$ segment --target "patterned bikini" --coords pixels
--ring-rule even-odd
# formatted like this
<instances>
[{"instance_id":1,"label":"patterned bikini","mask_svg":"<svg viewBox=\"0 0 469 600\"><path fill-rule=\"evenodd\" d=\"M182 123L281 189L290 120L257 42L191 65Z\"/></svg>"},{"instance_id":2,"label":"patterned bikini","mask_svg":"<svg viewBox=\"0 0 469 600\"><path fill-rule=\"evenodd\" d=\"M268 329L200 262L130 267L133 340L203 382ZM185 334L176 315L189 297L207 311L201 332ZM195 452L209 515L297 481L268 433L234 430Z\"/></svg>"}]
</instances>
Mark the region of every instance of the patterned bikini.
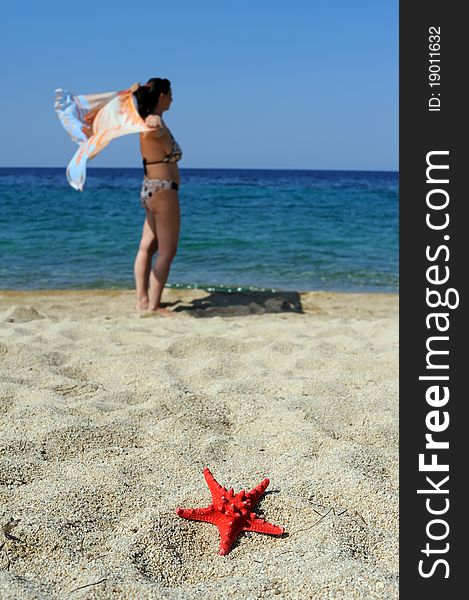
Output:
<instances>
[{"instance_id":1,"label":"patterned bikini","mask_svg":"<svg viewBox=\"0 0 469 600\"><path fill-rule=\"evenodd\" d=\"M171 152L162 160L153 161L149 162L143 157L144 178L140 194L141 207L148 208L145 201L160 189L173 189L178 190L179 186L176 181L156 178L146 178L147 172L146 164L167 163L173 163L179 161L182 157L182 150L174 138L171 132L167 126L165 127L169 134L172 141L172 145Z\"/></svg>"}]
</instances>

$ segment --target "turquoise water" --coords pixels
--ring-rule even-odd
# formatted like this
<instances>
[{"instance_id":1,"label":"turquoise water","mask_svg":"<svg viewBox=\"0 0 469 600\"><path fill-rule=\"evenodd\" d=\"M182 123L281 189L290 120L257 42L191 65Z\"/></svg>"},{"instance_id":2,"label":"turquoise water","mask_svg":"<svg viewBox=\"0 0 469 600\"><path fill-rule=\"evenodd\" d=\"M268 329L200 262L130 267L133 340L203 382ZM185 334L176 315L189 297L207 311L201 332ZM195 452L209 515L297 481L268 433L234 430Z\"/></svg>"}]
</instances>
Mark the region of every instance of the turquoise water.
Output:
<instances>
[{"instance_id":1,"label":"turquoise water","mask_svg":"<svg viewBox=\"0 0 469 600\"><path fill-rule=\"evenodd\" d=\"M394 172L298 171L290 170L181 169L180 205L181 209L181 230L178 250L167 281L170 287L199 287L219 289L257 289L363 291L398 291L398 174ZM122 169L88 168L85 192L77 192L68 185L63 168L0 168L0 289L24 289L134 288L133 267L145 214L138 197L142 179L142 169Z\"/></svg>"}]
</instances>

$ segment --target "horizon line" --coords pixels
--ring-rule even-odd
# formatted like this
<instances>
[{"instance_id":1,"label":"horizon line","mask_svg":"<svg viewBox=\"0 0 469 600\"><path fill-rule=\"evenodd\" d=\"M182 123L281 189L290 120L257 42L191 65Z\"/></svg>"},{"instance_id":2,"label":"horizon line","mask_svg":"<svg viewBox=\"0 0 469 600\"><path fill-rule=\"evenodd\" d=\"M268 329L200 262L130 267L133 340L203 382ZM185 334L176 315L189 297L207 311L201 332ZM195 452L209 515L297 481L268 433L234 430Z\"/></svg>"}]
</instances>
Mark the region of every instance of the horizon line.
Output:
<instances>
[{"instance_id":1,"label":"horizon line","mask_svg":"<svg viewBox=\"0 0 469 600\"><path fill-rule=\"evenodd\" d=\"M383 169L357 168L353 169L349 168L334 168L297 168L285 167L281 168L275 167L179 167L180 170L236 170L279 171L304 171L341 172L372 172L395 173L399 173L399 169ZM0 166L0 169L66 169L68 166ZM95 167L87 166L87 170L122 169L142 170L142 167L113 167Z\"/></svg>"}]
</instances>

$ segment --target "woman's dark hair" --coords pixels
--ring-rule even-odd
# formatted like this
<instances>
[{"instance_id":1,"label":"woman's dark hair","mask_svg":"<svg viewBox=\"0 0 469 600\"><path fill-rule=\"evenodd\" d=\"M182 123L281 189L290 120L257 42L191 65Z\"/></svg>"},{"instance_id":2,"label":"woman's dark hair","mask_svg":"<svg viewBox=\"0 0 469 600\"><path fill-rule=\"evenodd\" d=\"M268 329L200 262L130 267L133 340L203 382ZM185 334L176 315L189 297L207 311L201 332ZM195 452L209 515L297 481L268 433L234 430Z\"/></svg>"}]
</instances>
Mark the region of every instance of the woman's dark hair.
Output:
<instances>
[{"instance_id":1,"label":"woman's dark hair","mask_svg":"<svg viewBox=\"0 0 469 600\"><path fill-rule=\"evenodd\" d=\"M144 119L150 114L155 107L161 93L168 94L170 89L171 84L169 80L164 78L152 78L148 80L146 85L140 87L134 92L137 102L139 115Z\"/></svg>"}]
</instances>

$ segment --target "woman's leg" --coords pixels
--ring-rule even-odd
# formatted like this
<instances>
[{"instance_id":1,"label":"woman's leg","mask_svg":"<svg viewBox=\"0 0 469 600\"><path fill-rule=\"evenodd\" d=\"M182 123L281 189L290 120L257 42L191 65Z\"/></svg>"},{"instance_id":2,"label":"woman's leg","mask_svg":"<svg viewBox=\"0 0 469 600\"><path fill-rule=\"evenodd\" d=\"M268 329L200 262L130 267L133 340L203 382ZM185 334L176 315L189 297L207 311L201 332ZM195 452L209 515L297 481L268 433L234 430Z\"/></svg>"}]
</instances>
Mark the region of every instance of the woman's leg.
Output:
<instances>
[{"instance_id":1,"label":"woman's leg","mask_svg":"<svg viewBox=\"0 0 469 600\"><path fill-rule=\"evenodd\" d=\"M158 241L158 251L154 267L150 272L149 311L154 311L169 315L174 313L168 309L160 307L160 301L163 290L168 277L172 261L176 253L178 243L180 227L180 209L177 191L172 189L162 189L157 191L147 203L149 209L153 211L156 223L156 233Z\"/></svg>"},{"instance_id":2,"label":"woman's leg","mask_svg":"<svg viewBox=\"0 0 469 600\"><path fill-rule=\"evenodd\" d=\"M148 291L150 270L152 258L158 247L158 242L156 232L156 226L154 214L150 210L146 209L146 217L143 226L142 235L134 265L134 270L137 300L136 305L136 309L147 309L149 304Z\"/></svg>"}]
</instances>

